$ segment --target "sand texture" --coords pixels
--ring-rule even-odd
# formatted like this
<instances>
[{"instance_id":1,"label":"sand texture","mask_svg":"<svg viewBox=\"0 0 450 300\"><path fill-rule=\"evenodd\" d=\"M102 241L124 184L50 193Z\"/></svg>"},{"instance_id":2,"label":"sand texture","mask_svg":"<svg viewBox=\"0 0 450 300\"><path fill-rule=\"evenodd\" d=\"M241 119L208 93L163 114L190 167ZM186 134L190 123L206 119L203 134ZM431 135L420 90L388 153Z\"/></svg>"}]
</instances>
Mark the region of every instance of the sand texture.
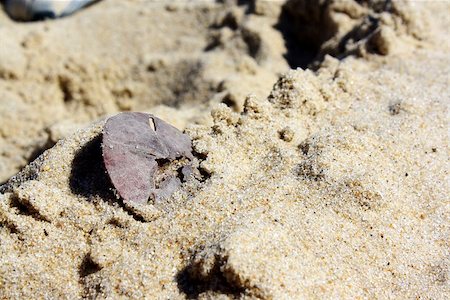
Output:
<instances>
[{"instance_id":1,"label":"sand texture","mask_svg":"<svg viewBox=\"0 0 450 300\"><path fill-rule=\"evenodd\" d=\"M387 1L230 1L170 1L105 0L65 19L32 23L14 23L0 12L0 183L0 259L0 299L446 299L450 298L449 271L449 140L450 60L448 36L450 6L447 2ZM102 132L106 117L127 110L149 112L184 131L191 138L199 175L190 177L173 195L143 204L126 203L117 197L103 165L101 145Z\"/></svg>"}]
</instances>

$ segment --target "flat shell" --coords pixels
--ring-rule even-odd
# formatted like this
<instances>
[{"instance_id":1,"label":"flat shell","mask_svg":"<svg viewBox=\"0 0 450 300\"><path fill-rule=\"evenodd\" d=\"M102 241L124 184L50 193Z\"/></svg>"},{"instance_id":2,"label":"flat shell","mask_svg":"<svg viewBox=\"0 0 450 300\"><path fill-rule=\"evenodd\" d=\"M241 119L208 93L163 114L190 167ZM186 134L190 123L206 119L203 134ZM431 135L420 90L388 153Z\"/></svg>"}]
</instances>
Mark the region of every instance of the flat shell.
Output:
<instances>
[{"instance_id":1,"label":"flat shell","mask_svg":"<svg viewBox=\"0 0 450 300\"><path fill-rule=\"evenodd\" d=\"M139 203L146 203L154 191L155 185L153 178L158 169L157 159L172 160L182 157L192 159L191 141L187 135L160 119L150 114L135 112L127 112L118 114L108 119L104 127L103 134L102 148L104 164L112 183L121 197L126 201L131 201Z\"/></svg>"}]
</instances>

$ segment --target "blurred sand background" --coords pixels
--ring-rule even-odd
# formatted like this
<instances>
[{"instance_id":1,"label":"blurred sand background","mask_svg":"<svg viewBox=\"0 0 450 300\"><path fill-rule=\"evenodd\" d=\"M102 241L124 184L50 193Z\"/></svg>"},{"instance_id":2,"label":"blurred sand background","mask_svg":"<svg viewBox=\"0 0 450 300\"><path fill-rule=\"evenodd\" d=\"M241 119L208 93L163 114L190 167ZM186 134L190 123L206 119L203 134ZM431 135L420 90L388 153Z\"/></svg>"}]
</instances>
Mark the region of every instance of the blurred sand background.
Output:
<instances>
[{"instance_id":1,"label":"blurred sand background","mask_svg":"<svg viewBox=\"0 0 450 300\"><path fill-rule=\"evenodd\" d=\"M15 23L0 11L0 182L6 183L0 187L0 299L51 298L245 299L404 298L449 299L449 238L448 117L450 56L449 52L450 4L445 1L257 1L171 1L105 0L64 19L30 23ZM190 134L203 179L192 178L168 200L131 207L116 199L104 172L99 144L105 117L126 110L150 112Z\"/></svg>"}]
</instances>

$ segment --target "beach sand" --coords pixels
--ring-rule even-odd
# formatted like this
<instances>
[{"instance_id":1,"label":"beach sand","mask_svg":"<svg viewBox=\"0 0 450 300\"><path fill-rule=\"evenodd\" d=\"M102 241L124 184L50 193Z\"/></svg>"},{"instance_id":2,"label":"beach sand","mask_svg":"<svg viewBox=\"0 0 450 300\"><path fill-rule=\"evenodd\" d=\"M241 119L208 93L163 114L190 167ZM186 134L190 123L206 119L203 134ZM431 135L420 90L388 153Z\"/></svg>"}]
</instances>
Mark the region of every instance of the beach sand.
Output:
<instances>
[{"instance_id":1,"label":"beach sand","mask_svg":"<svg viewBox=\"0 0 450 300\"><path fill-rule=\"evenodd\" d=\"M448 37L450 4L443 2L388 1L385 6L376 1L255 1L243 6L231 1L179 2L112 0L101 2L67 18L34 23L14 23L0 12L0 181L5 182L0 188L0 299L40 298L159 299L413 299L449 299L449 173L448 116L450 59ZM169 198L143 205L132 205L118 199L104 169L101 152L101 136L106 117L125 110L150 112L190 135L201 176L191 178Z\"/></svg>"}]
</instances>

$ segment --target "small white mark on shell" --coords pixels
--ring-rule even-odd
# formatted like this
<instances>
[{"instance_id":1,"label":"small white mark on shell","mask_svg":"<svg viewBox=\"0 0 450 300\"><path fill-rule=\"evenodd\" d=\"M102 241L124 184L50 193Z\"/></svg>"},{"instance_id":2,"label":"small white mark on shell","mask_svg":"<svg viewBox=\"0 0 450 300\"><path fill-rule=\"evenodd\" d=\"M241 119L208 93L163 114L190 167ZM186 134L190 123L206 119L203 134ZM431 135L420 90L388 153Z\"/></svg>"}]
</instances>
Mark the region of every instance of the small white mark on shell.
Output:
<instances>
[{"instance_id":1,"label":"small white mark on shell","mask_svg":"<svg viewBox=\"0 0 450 300\"><path fill-rule=\"evenodd\" d=\"M155 124L153 118L149 118L149 124L152 130L155 131L156 131Z\"/></svg>"}]
</instances>

